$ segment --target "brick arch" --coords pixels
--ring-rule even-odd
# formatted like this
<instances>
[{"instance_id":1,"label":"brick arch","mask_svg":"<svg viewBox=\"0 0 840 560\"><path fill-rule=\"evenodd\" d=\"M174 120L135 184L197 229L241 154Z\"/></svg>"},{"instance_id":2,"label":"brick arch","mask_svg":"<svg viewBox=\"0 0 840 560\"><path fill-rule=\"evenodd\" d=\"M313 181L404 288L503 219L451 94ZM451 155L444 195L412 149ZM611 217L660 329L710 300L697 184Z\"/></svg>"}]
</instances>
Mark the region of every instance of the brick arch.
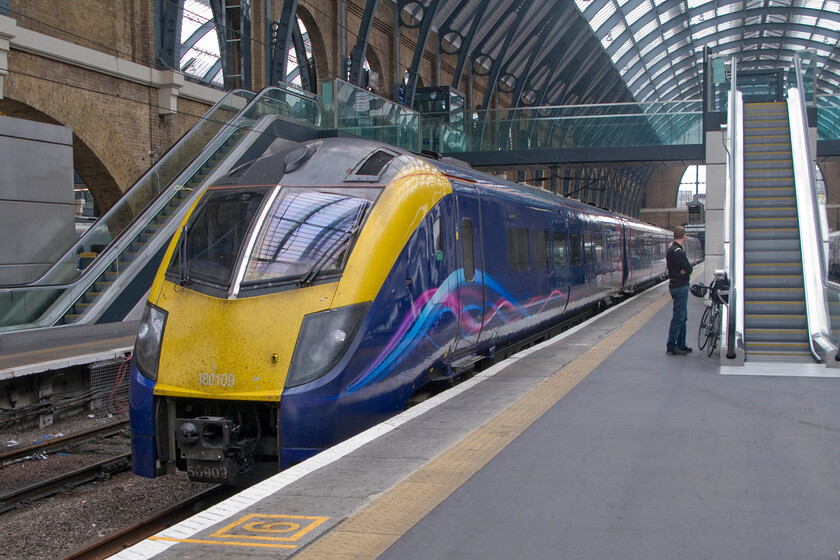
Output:
<instances>
[{"instance_id":1,"label":"brick arch","mask_svg":"<svg viewBox=\"0 0 840 560\"><path fill-rule=\"evenodd\" d=\"M330 72L329 64L329 60L323 34L316 20L308 9L298 3L297 14L302 21L309 35L316 67L316 74L318 82L331 78L334 74Z\"/></svg>"},{"instance_id":2,"label":"brick arch","mask_svg":"<svg viewBox=\"0 0 840 560\"><path fill-rule=\"evenodd\" d=\"M132 156L123 144L121 134L109 123L110 119L93 101L89 92L61 84L52 83L46 84L39 80L16 74L14 81L7 81L4 100L0 100L0 109L9 116L65 126L73 131L73 168L86 184L102 212L111 207L133 183L141 172Z\"/></svg>"}]
</instances>

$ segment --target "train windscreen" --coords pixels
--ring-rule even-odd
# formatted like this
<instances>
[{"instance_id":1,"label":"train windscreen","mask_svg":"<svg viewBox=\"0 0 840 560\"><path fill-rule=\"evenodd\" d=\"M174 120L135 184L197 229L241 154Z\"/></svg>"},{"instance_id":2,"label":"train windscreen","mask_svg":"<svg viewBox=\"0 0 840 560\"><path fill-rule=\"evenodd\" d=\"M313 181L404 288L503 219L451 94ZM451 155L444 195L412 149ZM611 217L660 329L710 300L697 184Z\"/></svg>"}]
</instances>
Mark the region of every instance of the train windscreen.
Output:
<instances>
[{"instance_id":1,"label":"train windscreen","mask_svg":"<svg viewBox=\"0 0 840 560\"><path fill-rule=\"evenodd\" d=\"M248 189L223 189L210 191L190 219L184 231L166 273L167 278L183 285L196 281L224 288L230 285L240 249L247 238L249 229L263 201L271 189L270 187Z\"/></svg>"},{"instance_id":2,"label":"train windscreen","mask_svg":"<svg viewBox=\"0 0 840 560\"><path fill-rule=\"evenodd\" d=\"M293 280L299 284L306 285L319 275L339 272L343 267L356 234L373 202L367 197L370 193L354 193L348 189L337 190L283 189L275 200L264 221L249 257L242 283L242 287L276 281Z\"/></svg>"}]
</instances>

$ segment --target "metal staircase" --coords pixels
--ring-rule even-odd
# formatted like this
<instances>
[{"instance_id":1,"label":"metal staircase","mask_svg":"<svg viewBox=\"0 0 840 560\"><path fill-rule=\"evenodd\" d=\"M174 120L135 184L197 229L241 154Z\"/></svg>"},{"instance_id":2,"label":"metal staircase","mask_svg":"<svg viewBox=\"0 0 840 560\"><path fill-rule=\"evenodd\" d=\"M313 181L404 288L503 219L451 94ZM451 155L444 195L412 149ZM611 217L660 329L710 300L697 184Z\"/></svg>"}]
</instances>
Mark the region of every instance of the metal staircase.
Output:
<instances>
[{"instance_id":1,"label":"metal staircase","mask_svg":"<svg viewBox=\"0 0 840 560\"><path fill-rule=\"evenodd\" d=\"M771 103L744 103L744 343L748 360L811 361L800 244L788 110L785 102Z\"/></svg>"}]
</instances>

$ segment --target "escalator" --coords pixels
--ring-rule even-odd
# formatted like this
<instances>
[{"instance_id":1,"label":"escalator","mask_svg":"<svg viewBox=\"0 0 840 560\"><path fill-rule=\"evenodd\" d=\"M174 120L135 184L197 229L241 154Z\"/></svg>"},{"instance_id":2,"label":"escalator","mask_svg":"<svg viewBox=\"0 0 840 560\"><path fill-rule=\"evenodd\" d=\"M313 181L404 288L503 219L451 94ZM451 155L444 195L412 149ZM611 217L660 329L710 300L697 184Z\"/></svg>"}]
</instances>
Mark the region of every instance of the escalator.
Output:
<instances>
[{"instance_id":1,"label":"escalator","mask_svg":"<svg viewBox=\"0 0 840 560\"><path fill-rule=\"evenodd\" d=\"M744 142L744 340L747 359L758 360L810 361L804 286L789 123L786 102L770 103L744 103Z\"/></svg>"},{"instance_id":2,"label":"escalator","mask_svg":"<svg viewBox=\"0 0 840 560\"><path fill-rule=\"evenodd\" d=\"M724 214L728 219L725 224L724 266L731 280L730 300L725 313L722 362L736 364L747 362L821 362L835 367L837 348L831 328L828 289L829 285L827 255L828 238L824 197L817 196L807 105L808 94L804 88L799 57L795 55L793 67L787 72L785 91L777 90L774 97L785 101L769 101L753 97L752 103L743 101L749 96L738 88L737 63L732 59L726 144L727 160L727 185Z\"/></svg>"},{"instance_id":3,"label":"escalator","mask_svg":"<svg viewBox=\"0 0 840 560\"><path fill-rule=\"evenodd\" d=\"M234 167L282 145L318 137L320 109L315 99L285 88L268 88L258 94L242 91L230 92L206 114L161 159L46 272L36 281L26 285L0 287L0 332L82 323L104 323L124 320L143 301L170 239L198 194L210 183Z\"/></svg>"}]
</instances>

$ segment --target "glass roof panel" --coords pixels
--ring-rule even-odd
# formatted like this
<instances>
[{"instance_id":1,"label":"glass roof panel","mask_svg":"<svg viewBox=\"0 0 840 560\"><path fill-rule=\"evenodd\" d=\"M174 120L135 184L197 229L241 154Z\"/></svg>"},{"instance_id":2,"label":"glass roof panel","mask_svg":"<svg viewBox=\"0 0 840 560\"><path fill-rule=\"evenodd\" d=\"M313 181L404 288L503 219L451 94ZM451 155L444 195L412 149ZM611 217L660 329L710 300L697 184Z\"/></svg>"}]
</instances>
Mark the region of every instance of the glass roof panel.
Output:
<instances>
[{"instance_id":1,"label":"glass roof panel","mask_svg":"<svg viewBox=\"0 0 840 560\"><path fill-rule=\"evenodd\" d=\"M631 40L627 39L616 51L611 57L614 62L616 62L619 60L632 48L633 44Z\"/></svg>"},{"instance_id":2,"label":"glass roof panel","mask_svg":"<svg viewBox=\"0 0 840 560\"><path fill-rule=\"evenodd\" d=\"M659 14L659 19L661 24L663 25L668 22L672 19L681 15L684 13L684 5L680 4L665 11Z\"/></svg>"},{"instance_id":3,"label":"glass roof panel","mask_svg":"<svg viewBox=\"0 0 840 560\"><path fill-rule=\"evenodd\" d=\"M201 80L206 79L208 71L216 65L220 58L217 34L214 27L210 27L208 31L190 48L183 52L180 61L180 69L188 76ZM185 0L181 28L181 36L180 40L182 44L191 38L194 33L203 25L212 19L213 14L209 4L209 0ZM211 77L214 84L220 85L222 81L220 70Z\"/></svg>"},{"instance_id":4,"label":"glass roof panel","mask_svg":"<svg viewBox=\"0 0 840 560\"><path fill-rule=\"evenodd\" d=\"M654 36L648 43L641 51L641 53L643 56L647 54L652 50L663 43L663 38L660 36Z\"/></svg>"},{"instance_id":5,"label":"glass roof panel","mask_svg":"<svg viewBox=\"0 0 840 560\"><path fill-rule=\"evenodd\" d=\"M645 14L651 11L653 7L650 0L644 0L635 8L626 15L626 20L629 25L633 25L637 21Z\"/></svg>"},{"instance_id":6,"label":"glass roof panel","mask_svg":"<svg viewBox=\"0 0 840 560\"><path fill-rule=\"evenodd\" d=\"M615 7L611 1L607 1L599 10L593 18L589 21L590 25L595 32L616 12Z\"/></svg>"}]
</instances>

